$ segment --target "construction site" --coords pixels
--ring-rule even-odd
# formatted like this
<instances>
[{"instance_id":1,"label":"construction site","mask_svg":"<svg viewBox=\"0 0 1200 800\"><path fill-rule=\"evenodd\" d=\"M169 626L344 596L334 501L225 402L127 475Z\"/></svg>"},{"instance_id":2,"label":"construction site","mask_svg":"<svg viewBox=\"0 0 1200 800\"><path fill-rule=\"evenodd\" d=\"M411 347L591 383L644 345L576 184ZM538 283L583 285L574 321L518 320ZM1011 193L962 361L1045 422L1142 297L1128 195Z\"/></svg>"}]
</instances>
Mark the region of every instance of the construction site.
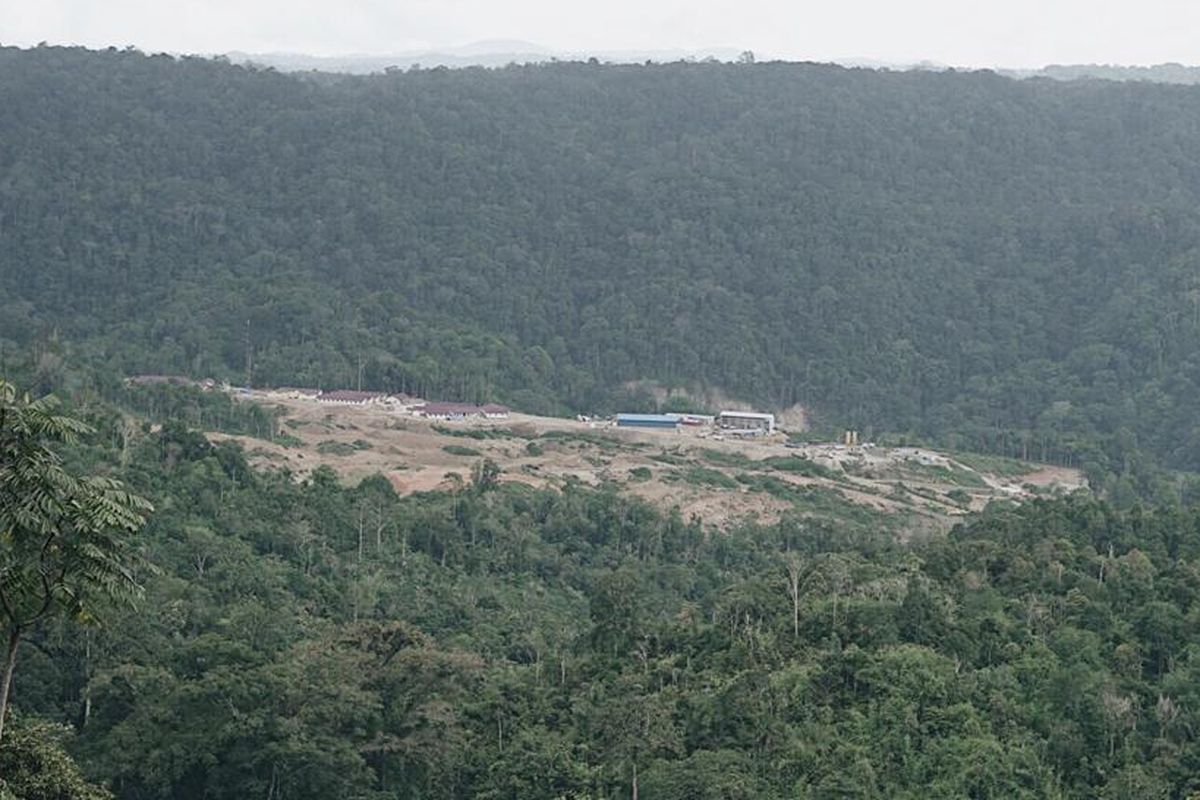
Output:
<instances>
[{"instance_id":1,"label":"construction site","mask_svg":"<svg viewBox=\"0 0 1200 800\"><path fill-rule=\"evenodd\" d=\"M836 443L795 444L773 427L748 436L744 418L706 424L621 424L621 420L570 419L529 415L511 411L446 416L447 408L435 407L436 416L423 416L424 403L317 402L311 397L254 391L238 397L273 407L280 417L279 433L272 441L214 433L209 438L240 440L252 462L261 467L284 469L301 478L324 464L351 483L376 472L387 477L399 494L454 488L469 482L473 467L488 458L500 468L500 480L538 487L560 487L570 482L614 486L662 507L718 525L747 520L770 523L791 512L833 517L879 515L910 532L948 529L958 518L995 500L1016 501L1086 488L1086 481L1077 470L977 456L953 456L921 448L885 448L859 442L853 431Z\"/></svg>"}]
</instances>

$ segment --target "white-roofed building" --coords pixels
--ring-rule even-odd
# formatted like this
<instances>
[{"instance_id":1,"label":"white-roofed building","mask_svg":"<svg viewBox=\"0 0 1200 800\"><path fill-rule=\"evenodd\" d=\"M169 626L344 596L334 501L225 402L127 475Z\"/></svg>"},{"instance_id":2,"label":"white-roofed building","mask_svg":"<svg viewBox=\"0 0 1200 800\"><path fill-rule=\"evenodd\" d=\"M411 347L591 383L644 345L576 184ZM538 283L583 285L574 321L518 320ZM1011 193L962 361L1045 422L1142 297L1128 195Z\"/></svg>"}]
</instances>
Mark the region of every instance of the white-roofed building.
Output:
<instances>
[{"instance_id":1,"label":"white-roofed building","mask_svg":"<svg viewBox=\"0 0 1200 800\"><path fill-rule=\"evenodd\" d=\"M717 418L717 424L720 428L736 430L759 430L769 433L773 433L775 429L775 414L765 413L734 411L722 411Z\"/></svg>"}]
</instances>

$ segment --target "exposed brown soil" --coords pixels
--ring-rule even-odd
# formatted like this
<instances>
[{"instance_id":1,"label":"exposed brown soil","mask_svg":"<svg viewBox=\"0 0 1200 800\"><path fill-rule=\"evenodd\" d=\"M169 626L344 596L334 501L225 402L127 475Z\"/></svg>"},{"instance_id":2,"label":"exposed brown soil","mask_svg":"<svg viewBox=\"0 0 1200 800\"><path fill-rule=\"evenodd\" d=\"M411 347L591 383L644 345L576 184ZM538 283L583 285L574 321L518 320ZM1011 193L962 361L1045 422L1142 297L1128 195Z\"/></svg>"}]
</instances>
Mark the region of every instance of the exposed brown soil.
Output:
<instances>
[{"instance_id":1,"label":"exposed brown soil","mask_svg":"<svg viewBox=\"0 0 1200 800\"><path fill-rule=\"evenodd\" d=\"M1021 483L1039 487L1049 487L1082 481L1080 470L1063 467L1038 465L1037 470L1021 476L1018 479Z\"/></svg>"},{"instance_id":2,"label":"exposed brown soil","mask_svg":"<svg viewBox=\"0 0 1200 800\"><path fill-rule=\"evenodd\" d=\"M617 429L606 422L590 422L516 414L502 421L432 422L389 408L330 405L310 400L284 399L256 393L252 401L278 406L282 414L281 436L273 442L212 432L209 438L240 440L255 466L285 468L301 478L322 464L333 468L349 483L378 472L388 478L399 493L406 494L448 488L471 479L472 469L486 457L502 467L501 480L539 487L556 486L572 478L590 485L612 482L664 509L678 508L685 518L696 516L718 527L748 518L769 524L794 507L803 514L804 506L745 485L756 476L769 476L796 486L831 490L840 502L915 520L914 529L943 530L961 515L999 497L1018 499L1028 495L1021 484L1067 491L1085 485L1078 471L1044 466L1013 480L977 473L984 486L965 487L931 478L929 465L954 464L956 469L970 470L941 454L912 449L894 450L811 445L801 449L789 448L783 435L751 439L725 438L706 428L685 428L675 431ZM803 456L829 470L830 476L807 476L775 469L761 461L772 456ZM484 431L497 437L477 439L461 434ZM957 500L946 497L958 488Z\"/></svg>"}]
</instances>

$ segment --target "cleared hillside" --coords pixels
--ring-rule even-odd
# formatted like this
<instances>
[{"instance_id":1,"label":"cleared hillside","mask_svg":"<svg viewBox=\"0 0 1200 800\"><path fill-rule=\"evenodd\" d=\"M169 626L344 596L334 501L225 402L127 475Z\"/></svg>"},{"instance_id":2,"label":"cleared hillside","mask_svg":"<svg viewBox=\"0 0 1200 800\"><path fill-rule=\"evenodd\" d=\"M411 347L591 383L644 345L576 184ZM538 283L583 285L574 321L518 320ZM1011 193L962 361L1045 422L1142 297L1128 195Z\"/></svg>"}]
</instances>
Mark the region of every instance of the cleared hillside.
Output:
<instances>
[{"instance_id":1,"label":"cleared hillside","mask_svg":"<svg viewBox=\"0 0 1200 800\"><path fill-rule=\"evenodd\" d=\"M995 500L1023 500L1087 489L1080 471L995 459L957 458L918 448L845 447L819 444L791 445L782 434L759 440L726 438L707 430L641 431L614 427L610 422L586 422L516 413L507 420L439 423L381 408L345 406L264 396L254 399L279 412L281 434L271 440L209 432L212 441L239 440L253 465L266 469L286 469L298 478L307 478L320 466L331 468L349 484L382 473L400 495L468 486L483 461L499 467L498 481L561 489L570 484L617 489L717 527L748 521L772 525L790 511L845 523L891 528L903 537L945 529Z\"/></svg>"}]
</instances>

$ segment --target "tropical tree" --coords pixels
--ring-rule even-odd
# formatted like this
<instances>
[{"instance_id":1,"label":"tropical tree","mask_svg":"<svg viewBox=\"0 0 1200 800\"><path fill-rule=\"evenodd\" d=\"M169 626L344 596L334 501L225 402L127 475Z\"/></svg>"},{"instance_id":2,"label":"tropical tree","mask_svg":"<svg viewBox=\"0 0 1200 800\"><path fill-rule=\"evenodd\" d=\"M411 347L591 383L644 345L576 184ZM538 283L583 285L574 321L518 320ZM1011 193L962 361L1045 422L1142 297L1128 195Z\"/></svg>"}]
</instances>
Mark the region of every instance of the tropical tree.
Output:
<instances>
[{"instance_id":1,"label":"tropical tree","mask_svg":"<svg viewBox=\"0 0 1200 800\"><path fill-rule=\"evenodd\" d=\"M125 544L127 536L140 530L151 507L148 501L126 491L119 482L105 477L76 475L66 468L56 446L71 443L92 430L82 421L57 413L58 403L52 396L33 401L10 384L0 381L0 617L6 645L0 676L0 740L19 646L30 629L50 616L64 615L83 622L93 622L104 603L136 596L140 588L133 571L134 557Z\"/></svg>"},{"instance_id":2,"label":"tropical tree","mask_svg":"<svg viewBox=\"0 0 1200 800\"><path fill-rule=\"evenodd\" d=\"M112 796L108 791L85 780L79 768L66 752L63 742L70 730L66 727L34 719L18 719L0 753L0 800L111 800Z\"/></svg>"}]
</instances>

